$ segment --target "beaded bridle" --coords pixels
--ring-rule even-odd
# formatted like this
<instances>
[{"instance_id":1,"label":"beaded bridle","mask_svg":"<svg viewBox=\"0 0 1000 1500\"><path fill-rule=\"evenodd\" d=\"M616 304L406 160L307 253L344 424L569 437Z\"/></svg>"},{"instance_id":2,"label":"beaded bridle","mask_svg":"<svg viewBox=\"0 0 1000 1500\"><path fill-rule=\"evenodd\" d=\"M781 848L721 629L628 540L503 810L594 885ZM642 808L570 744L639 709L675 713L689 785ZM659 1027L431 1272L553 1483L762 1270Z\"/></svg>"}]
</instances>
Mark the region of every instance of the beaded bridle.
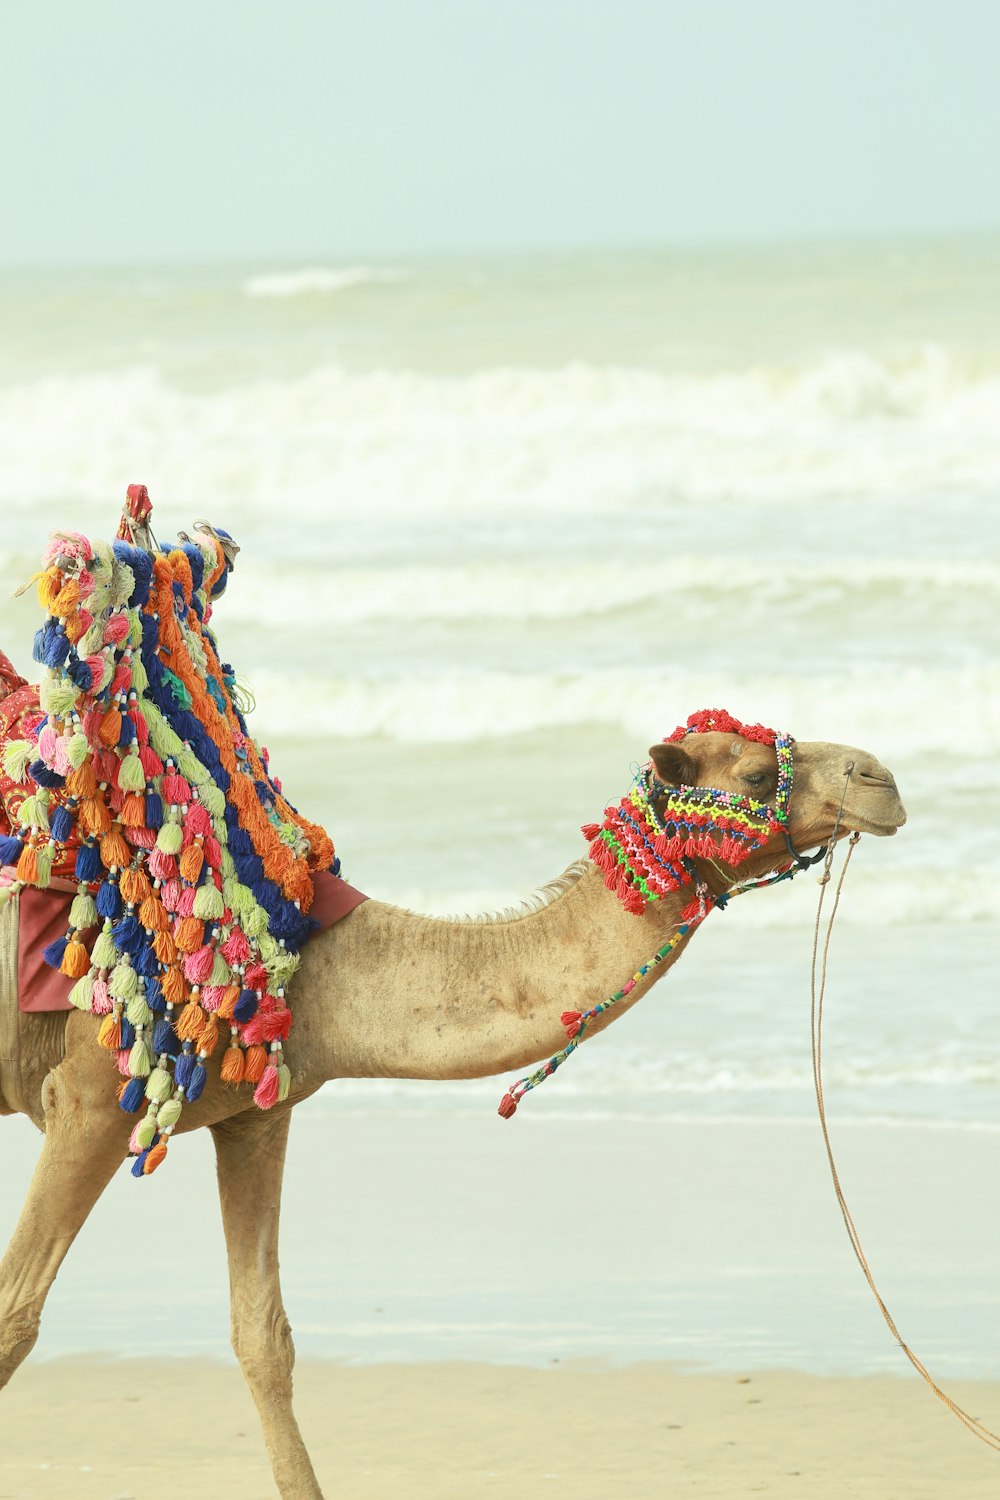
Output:
<instances>
[{"instance_id":1,"label":"beaded bridle","mask_svg":"<svg viewBox=\"0 0 1000 1500\"><path fill-rule=\"evenodd\" d=\"M679 742L690 734L717 731L775 747L778 771L774 804L718 788L681 785L673 788L659 779L651 761L639 770L628 792L615 804L606 806L603 822L584 825L582 831L590 843L589 856L603 873L607 889L614 891L627 911L640 915L648 905L688 884L694 886L694 899L683 909L678 930L617 992L585 1012L566 1010L560 1018L568 1036L567 1045L531 1074L511 1084L498 1109L503 1118L512 1116L521 1097L553 1074L580 1044L589 1022L613 1007L664 961L713 908L724 909L730 897L787 880L826 857L826 846L810 857L796 850L787 821L793 782L792 737L758 725L744 725L722 709L696 712L664 741ZM698 858L719 860L735 868L763 847L773 832L780 832L787 847L790 862L762 879L743 881L725 892L712 894L693 861Z\"/></svg>"}]
</instances>

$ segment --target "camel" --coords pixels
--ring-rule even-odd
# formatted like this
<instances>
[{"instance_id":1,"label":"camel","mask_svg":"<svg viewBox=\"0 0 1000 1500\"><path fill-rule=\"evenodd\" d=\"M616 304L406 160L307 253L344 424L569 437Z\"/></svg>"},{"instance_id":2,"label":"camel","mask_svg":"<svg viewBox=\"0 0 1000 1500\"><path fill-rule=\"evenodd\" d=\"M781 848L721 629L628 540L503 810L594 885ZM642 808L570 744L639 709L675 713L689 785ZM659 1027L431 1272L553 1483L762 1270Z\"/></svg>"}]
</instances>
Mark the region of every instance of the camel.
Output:
<instances>
[{"instance_id":1,"label":"camel","mask_svg":"<svg viewBox=\"0 0 1000 1500\"><path fill-rule=\"evenodd\" d=\"M678 928L692 890L671 893L638 915L625 910L592 861L579 861L522 909L500 917L451 920L425 917L372 899L306 945L292 998L295 1016L292 1091L286 1103L262 1114L245 1090L228 1090L214 1077L200 1100L184 1112L182 1131L206 1126L213 1134L230 1275L232 1344L258 1410L278 1492L284 1500L323 1500L292 1409L293 1343L278 1280L279 1203L291 1108L335 1078L467 1079L522 1069L564 1046L560 1015L566 1005L590 1006L618 990ZM27 1113L45 1137L22 1213L0 1268L0 1387L6 1384L36 1343L44 1301L73 1239L125 1156L131 1121L116 1107L108 1054L96 1042L97 1022L89 1015L19 1015L20 1070L2 1111ZM901 827L906 817L893 777L872 755L847 745L795 742L789 831L799 852L854 831L887 837ZM650 749L658 776L668 785L711 787L771 801L777 786L775 747L714 730ZM788 864L789 852L779 830L772 829L765 844L737 872L714 857L695 861L697 875L712 898ZM587 1036L635 1004L688 947L690 933L609 1012L593 1020ZM13 902L0 922L17 920Z\"/></svg>"}]
</instances>

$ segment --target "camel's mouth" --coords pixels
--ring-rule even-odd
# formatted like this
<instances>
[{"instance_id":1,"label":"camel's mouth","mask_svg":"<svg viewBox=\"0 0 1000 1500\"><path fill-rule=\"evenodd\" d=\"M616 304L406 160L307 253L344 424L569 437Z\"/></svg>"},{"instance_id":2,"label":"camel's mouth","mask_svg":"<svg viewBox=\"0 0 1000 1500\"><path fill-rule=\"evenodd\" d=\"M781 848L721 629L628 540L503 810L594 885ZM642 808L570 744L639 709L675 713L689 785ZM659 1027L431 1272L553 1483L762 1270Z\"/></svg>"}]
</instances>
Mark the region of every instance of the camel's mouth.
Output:
<instances>
[{"instance_id":1,"label":"camel's mouth","mask_svg":"<svg viewBox=\"0 0 1000 1500\"><path fill-rule=\"evenodd\" d=\"M893 837L907 821L907 814L898 794L894 794L892 807L883 814L876 816L851 809L845 808L841 821L842 827L852 831L869 834L878 837Z\"/></svg>"}]
</instances>

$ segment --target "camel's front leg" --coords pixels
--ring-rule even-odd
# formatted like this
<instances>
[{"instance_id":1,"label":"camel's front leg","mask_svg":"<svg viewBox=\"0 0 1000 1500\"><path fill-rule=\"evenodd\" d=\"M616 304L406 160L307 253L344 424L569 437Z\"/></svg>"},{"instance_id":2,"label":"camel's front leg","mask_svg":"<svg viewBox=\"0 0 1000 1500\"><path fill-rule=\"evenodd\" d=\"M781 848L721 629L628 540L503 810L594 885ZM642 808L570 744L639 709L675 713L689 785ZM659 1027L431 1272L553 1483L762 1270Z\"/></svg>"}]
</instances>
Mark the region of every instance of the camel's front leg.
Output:
<instances>
[{"instance_id":1,"label":"camel's front leg","mask_svg":"<svg viewBox=\"0 0 1000 1500\"><path fill-rule=\"evenodd\" d=\"M322 1500L322 1494L292 1410L292 1376L294 1348L279 1284L278 1245L279 1208L290 1110L261 1114L255 1110L212 1127L216 1146L220 1196L229 1260L233 1346L258 1411L281 1500Z\"/></svg>"},{"instance_id":2,"label":"camel's front leg","mask_svg":"<svg viewBox=\"0 0 1000 1500\"><path fill-rule=\"evenodd\" d=\"M129 1133L128 1120L107 1096L107 1087L114 1079L100 1072L102 1095L98 1100L92 1081L77 1062L69 1059L47 1076L43 1089L45 1140L18 1224L0 1266L0 1389L6 1384L36 1343L43 1305L67 1251L110 1178L126 1156Z\"/></svg>"}]
</instances>

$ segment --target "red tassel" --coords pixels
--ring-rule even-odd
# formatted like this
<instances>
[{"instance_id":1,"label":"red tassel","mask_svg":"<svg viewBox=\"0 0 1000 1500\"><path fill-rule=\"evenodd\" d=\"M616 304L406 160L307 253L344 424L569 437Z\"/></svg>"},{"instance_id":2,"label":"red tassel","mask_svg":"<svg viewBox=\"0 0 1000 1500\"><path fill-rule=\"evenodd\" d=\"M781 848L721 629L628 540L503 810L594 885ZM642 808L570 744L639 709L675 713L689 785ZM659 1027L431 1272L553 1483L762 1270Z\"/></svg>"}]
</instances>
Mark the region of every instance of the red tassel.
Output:
<instances>
[{"instance_id":1,"label":"red tassel","mask_svg":"<svg viewBox=\"0 0 1000 1500\"><path fill-rule=\"evenodd\" d=\"M498 1113L502 1119L510 1119L514 1114L517 1108L517 1101L512 1094L508 1092L503 1097L498 1108Z\"/></svg>"},{"instance_id":2,"label":"red tassel","mask_svg":"<svg viewBox=\"0 0 1000 1500\"><path fill-rule=\"evenodd\" d=\"M576 1010L566 1010L561 1015L561 1022L566 1032L567 1036L571 1039L577 1036L581 1030L582 1014Z\"/></svg>"},{"instance_id":3,"label":"red tassel","mask_svg":"<svg viewBox=\"0 0 1000 1500\"><path fill-rule=\"evenodd\" d=\"M622 897L622 901L626 911L632 914L642 914L645 909L646 901L641 892L634 885L629 887Z\"/></svg>"},{"instance_id":4,"label":"red tassel","mask_svg":"<svg viewBox=\"0 0 1000 1500\"><path fill-rule=\"evenodd\" d=\"M267 1066L254 1092L254 1102L261 1109L269 1109L277 1102L279 1087L277 1068L273 1063Z\"/></svg>"},{"instance_id":5,"label":"red tassel","mask_svg":"<svg viewBox=\"0 0 1000 1500\"><path fill-rule=\"evenodd\" d=\"M601 831L601 825L597 823L588 823L581 826L581 831L585 839L589 842L595 841Z\"/></svg>"}]
</instances>

